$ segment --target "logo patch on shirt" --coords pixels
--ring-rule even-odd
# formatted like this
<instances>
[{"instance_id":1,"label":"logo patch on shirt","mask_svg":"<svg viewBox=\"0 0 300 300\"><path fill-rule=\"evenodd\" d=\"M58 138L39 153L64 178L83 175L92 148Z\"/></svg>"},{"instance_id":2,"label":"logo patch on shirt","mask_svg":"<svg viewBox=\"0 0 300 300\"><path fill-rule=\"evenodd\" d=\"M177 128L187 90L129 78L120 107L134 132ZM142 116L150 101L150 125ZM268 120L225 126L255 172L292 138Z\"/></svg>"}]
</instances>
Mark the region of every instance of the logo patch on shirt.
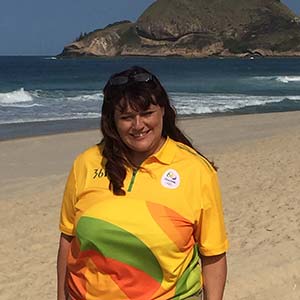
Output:
<instances>
[{"instance_id":1,"label":"logo patch on shirt","mask_svg":"<svg viewBox=\"0 0 300 300\"><path fill-rule=\"evenodd\" d=\"M168 169L163 175L161 179L161 182L162 186L163 186L170 189L175 189L179 186L180 182L180 177L177 171L173 169Z\"/></svg>"}]
</instances>

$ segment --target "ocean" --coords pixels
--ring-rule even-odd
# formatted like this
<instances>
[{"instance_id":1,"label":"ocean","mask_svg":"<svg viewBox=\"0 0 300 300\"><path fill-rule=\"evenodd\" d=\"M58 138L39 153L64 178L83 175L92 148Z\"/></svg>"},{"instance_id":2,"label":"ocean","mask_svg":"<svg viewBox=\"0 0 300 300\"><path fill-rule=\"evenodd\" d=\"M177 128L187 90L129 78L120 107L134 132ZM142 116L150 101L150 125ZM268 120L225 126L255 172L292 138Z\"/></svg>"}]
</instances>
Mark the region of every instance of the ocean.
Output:
<instances>
[{"instance_id":1,"label":"ocean","mask_svg":"<svg viewBox=\"0 0 300 300\"><path fill-rule=\"evenodd\" d=\"M179 117L214 116L232 114L261 113L300 110L300 58L214 58L192 59L175 57L161 58L139 57L55 59L54 57L10 57L1 56L0 61L0 140L20 137L94 128L98 128L101 106L103 97L102 89L110 75L134 65L142 66L156 74L164 85L177 111Z\"/></svg>"}]
</instances>

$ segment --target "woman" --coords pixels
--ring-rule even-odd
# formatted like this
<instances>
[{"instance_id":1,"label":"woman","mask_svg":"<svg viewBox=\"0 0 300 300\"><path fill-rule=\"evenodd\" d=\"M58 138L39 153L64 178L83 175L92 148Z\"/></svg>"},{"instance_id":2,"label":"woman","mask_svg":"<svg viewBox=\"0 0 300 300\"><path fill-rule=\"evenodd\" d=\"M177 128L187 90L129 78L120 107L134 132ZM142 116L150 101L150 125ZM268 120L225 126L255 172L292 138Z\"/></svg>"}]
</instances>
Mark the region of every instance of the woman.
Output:
<instances>
[{"instance_id":1,"label":"woman","mask_svg":"<svg viewBox=\"0 0 300 300\"><path fill-rule=\"evenodd\" d=\"M204 299L215 300L222 299L226 276L226 258L225 253L228 247L224 226L219 188L215 169L201 154L196 151L188 140L175 124L175 112L163 87L155 76L141 67L133 67L111 77L104 88L101 125L103 139L99 145L93 146L77 157L74 163L67 182L62 206L60 226L61 234L58 258L58 300L106 299L113 300L130 299L135 300L200 299L203 289Z\"/></svg>"}]
</instances>

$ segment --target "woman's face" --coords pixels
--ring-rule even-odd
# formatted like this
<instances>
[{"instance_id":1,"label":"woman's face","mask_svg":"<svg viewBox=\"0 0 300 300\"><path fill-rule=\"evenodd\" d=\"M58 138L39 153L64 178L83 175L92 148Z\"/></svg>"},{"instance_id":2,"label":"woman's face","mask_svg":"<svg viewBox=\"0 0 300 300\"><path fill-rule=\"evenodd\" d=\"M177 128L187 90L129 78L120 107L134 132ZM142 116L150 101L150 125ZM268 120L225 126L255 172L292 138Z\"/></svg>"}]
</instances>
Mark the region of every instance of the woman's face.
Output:
<instances>
[{"instance_id":1,"label":"woman's face","mask_svg":"<svg viewBox=\"0 0 300 300\"><path fill-rule=\"evenodd\" d=\"M136 111L129 107L123 112L117 109L115 111L114 121L120 137L126 146L131 150L130 154L132 162L138 165L144 160L159 150L164 143L164 139L162 136L163 123L164 109L158 105L151 104L147 110L143 111Z\"/></svg>"}]
</instances>

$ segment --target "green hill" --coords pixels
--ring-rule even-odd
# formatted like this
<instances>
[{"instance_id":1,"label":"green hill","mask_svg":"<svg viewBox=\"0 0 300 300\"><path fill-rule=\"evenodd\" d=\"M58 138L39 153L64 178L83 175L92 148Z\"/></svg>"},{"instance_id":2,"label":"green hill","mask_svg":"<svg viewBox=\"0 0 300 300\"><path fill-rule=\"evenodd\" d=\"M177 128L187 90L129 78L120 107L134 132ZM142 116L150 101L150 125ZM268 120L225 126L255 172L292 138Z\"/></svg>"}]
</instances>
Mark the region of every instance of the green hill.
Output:
<instances>
[{"instance_id":1,"label":"green hill","mask_svg":"<svg viewBox=\"0 0 300 300\"><path fill-rule=\"evenodd\" d=\"M85 35L79 40L65 47L62 56L92 55L103 56L128 55L147 55L158 56L177 55L195 57L200 57L212 55L233 56L257 55L268 56L285 56L300 55L300 19L279 0L158 0L145 10L135 23L127 22L119 22Z\"/></svg>"}]
</instances>

